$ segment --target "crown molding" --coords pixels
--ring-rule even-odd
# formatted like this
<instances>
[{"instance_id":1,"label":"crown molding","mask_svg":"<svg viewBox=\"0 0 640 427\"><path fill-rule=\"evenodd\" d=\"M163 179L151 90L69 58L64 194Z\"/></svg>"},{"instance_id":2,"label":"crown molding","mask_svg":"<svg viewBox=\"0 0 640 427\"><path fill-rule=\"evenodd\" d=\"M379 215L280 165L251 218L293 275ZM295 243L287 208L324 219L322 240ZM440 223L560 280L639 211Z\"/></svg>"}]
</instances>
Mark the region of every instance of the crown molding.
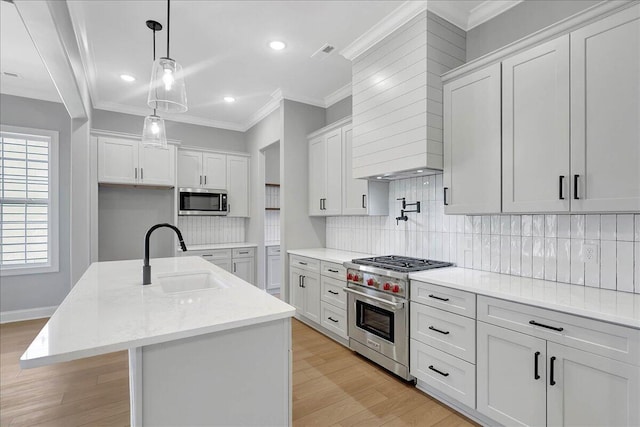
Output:
<instances>
[{"instance_id":1,"label":"crown molding","mask_svg":"<svg viewBox=\"0 0 640 427\"><path fill-rule=\"evenodd\" d=\"M467 20L465 32L503 13L522 2L524 0L492 0L490 1L485 1L471 10Z\"/></svg>"},{"instance_id":2,"label":"crown molding","mask_svg":"<svg viewBox=\"0 0 640 427\"><path fill-rule=\"evenodd\" d=\"M163 119L170 121L217 128L235 131L244 131L244 127L240 123L212 120L186 114L175 115L177 114L163 114ZM116 103L100 101L94 105L94 109L98 109L127 114L131 114L144 117L148 115L151 110L146 107L137 107Z\"/></svg>"},{"instance_id":3,"label":"crown molding","mask_svg":"<svg viewBox=\"0 0 640 427\"><path fill-rule=\"evenodd\" d=\"M348 82L348 84L338 89L324 98L324 107L327 108L336 103L346 98L347 97L352 95L352 84Z\"/></svg>"},{"instance_id":4,"label":"crown molding","mask_svg":"<svg viewBox=\"0 0 640 427\"><path fill-rule=\"evenodd\" d=\"M454 5L454 2L436 1L434 2L428 2L427 6L429 11L456 26L466 31L468 20L468 14L464 12L464 10L459 8Z\"/></svg>"},{"instance_id":5,"label":"crown molding","mask_svg":"<svg viewBox=\"0 0 640 427\"><path fill-rule=\"evenodd\" d=\"M349 60L354 60L363 53L423 11L427 9L427 0L422 1L406 1L350 44L338 53Z\"/></svg>"},{"instance_id":6,"label":"crown molding","mask_svg":"<svg viewBox=\"0 0 640 427\"><path fill-rule=\"evenodd\" d=\"M137 140L142 140L142 134L136 134L124 132L115 131L92 128L90 130L91 135L97 137L108 137L123 138ZM167 143L175 145L181 145L181 140L171 139L167 139Z\"/></svg>"},{"instance_id":7,"label":"crown molding","mask_svg":"<svg viewBox=\"0 0 640 427\"><path fill-rule=\"evenodd\" d=\"M278 89L271 94L271 99L262 107L251 116L247 122L243 127L243 132L248 131L252 127L265 118L274 111L280 107L281 101L285 98L283 98L281 89Z\"/></svg>"}]
</instances>

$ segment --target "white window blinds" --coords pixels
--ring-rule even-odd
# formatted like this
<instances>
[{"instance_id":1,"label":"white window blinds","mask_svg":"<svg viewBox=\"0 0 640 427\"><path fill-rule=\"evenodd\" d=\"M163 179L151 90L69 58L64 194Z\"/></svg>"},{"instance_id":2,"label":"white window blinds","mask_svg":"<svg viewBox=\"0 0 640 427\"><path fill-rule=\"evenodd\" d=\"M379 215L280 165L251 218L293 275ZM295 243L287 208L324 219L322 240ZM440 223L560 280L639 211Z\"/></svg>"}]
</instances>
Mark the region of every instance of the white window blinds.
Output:
<instances>
[{"instance_id":1,"label":"white window blinds","mask_svg":"<svg viewBox=\"0 0 640 427\"><path fill-rule=\"evenodd\" d=\"M51 135L32 133L20 133L7 131L4 126L0 134L0 265L4 273L8 271L28 267L51 267L54 262L53 239L57 237L51 230L58 224L53 224L56 194L52 194L52 181L53 175L52 160L57 159L52 150L57 150L57 145Z\"/></svg>"}]
</instances>

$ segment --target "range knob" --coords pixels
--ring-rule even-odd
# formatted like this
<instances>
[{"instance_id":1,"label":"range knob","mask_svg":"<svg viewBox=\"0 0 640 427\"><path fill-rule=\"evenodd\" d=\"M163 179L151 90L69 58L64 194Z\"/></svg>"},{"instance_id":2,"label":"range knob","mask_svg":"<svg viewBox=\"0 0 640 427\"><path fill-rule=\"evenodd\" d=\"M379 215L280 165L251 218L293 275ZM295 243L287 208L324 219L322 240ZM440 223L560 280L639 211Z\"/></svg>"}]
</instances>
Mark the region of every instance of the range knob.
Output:
<instances>
[{"instance_id":1,"label":"range knob","mask_svg":"<svg viewBox=\"0 0 640 427\"><path fill-rule=\"evenodd\" d=\"M359 278L358 274L355 274L353 280L357 282L361 281L360 280L360 276Z\"/></svg>"},{"instance_id":2,"label":"range knob","mask_svg":"<svg viewBox=\"0 0 640 427\"><path fill-rule=\"evenodd\" d=\"M391 288L391 284L389 283L385 283L383 287L384 290L389 291Z\"/></svg>"},{"instance_id":3,"label":"range knob","mask_svg":"<svg viewBox=\"0 0 640 427\"><path fill-rule=\"evenodd\" d=\"M371 278L367 280L367 285L370 286L374 286L374 279Z\"/></svg>"},{"instance_id":4,"label":"range knob","mask_svg":"<svg viewBox=\"0 0 640 427\"><path fill-rule=\"evenodd\" d=\"M352 273L348 273L347 278L347 280L353 280L354 277Z\"/></svg>"},{"instance_id":5,"label":"range knob","mask_svg":"<svg viewBox=\"0 0 640 427\"><path fill-rule=\"evenodd\" d=\"M397 285L393 285L392 291L393 293L397 293L401 290L400 289L399 285L395 284Z\"/></svg>"}]
</instances>

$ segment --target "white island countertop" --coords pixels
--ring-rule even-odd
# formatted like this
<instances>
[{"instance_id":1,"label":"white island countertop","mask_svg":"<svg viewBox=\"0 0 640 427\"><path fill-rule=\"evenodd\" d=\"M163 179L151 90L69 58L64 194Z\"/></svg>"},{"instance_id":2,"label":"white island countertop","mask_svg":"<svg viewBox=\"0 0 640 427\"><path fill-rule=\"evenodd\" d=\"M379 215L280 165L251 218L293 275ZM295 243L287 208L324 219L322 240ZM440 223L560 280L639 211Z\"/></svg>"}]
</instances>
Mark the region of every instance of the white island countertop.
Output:
<instances>
[{"instance_id":1,"label":"white island countertop","mask_svg":"<svg viewBox=\"0 0 640 427\"><path fill-rule=\"evenodd\" d=\"M640 294L635 294L617 291L508 275L456 267L449 267L424 271L410 274L410 279L434 284L510 301L572 314L640 329Z\"/></svg>"},{"instance_id":2,"label":"white island countertop","mask_svg":"<svg viewBox=\"0 0 640 427\"><path fill-rule=\"evenodd\" d=\"M142 260L103 262L93 263L77 283L22 356L19 362L22 368L35 367L216 332L292 317L296 311L293 307L205 260L199 257L184 256L180 257L151 259L152 284L142 286ZM211 273L215 278L228 287L171 293L165 293L157 281L158 274L185 273L191 272Z\"/></svg>"},{"instance_id":3,"label":"white island countertop","mask_svg":"<svg viewBox=\"0 0 640 427\"><path fill-rule=\"evenodd\" d=\"M256 243L238 242L234 243L225 243L209 244L205 244L187 245L187 253L190 251L216 250L221 249L251 248L257 247ZM178 252L182 252L181 248L178 247Z\"/></svg>"},{"instance_id":4,"label":"white island countertop","mask_svg":"<svg viewBox=\"0 0 640 427\"><path fill-rule=\"evenodd\" d=\"M372 254L346 251L326 248L312 248L310 249L296 249L288 250L287 253L300 256L317 259L324 261L338 263L342 264L342 263L350 261L357 258L362 258L375 256Z\"/></svg>"}]
</instances>

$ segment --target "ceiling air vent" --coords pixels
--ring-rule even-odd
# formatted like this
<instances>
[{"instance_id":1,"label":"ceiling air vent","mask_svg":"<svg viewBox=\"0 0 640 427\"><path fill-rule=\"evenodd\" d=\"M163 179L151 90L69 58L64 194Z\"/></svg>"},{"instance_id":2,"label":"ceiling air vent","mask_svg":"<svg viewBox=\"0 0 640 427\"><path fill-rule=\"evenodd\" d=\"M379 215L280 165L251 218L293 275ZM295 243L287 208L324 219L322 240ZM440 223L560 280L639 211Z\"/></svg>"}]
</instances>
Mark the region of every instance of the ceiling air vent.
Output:
<instances>
[{"instance_id":1,"label":"ceiling air vent","mask_svg":"<svg viewBox=\"0 0 640 427\"><path fill-rule=\"evenodd\" d=\"M335 47L329 44L325 44L312 55L311 54L311 58L322 60L323 59L330 55L335 49Z\"/></svg>"},{"instance_id":2,"label":"ceiling air vent","mask_svg":"<svg viewBox=\"0 0 640 427\"><path fill-rule=\"evenodd\" d=\"M3 72L2 74L8 77L17 78L21 77L18 75L20 74L9 72Z\"/></svg>"}]
</instances>

